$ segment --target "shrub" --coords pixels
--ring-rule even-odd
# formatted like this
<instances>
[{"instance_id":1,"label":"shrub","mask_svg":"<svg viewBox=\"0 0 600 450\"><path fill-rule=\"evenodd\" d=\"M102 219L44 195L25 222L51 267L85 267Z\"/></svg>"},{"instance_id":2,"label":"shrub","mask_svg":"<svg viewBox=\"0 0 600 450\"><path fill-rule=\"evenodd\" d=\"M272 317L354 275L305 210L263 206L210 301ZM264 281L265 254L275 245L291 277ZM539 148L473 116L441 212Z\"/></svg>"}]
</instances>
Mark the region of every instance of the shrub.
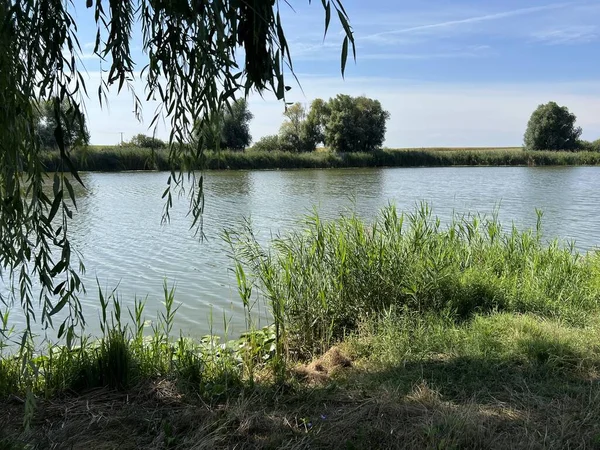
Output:
<instances>
[{"instance_id":1,"label":"shrub","mask_svg":"<svg viewBox=\"0 0 600 450\"><path fill-rule=\"evenodd\" d=\"M597 140L592 142L592 141L581 140L578 142L578 146L580 150L585 151L600 152L600 139Z\"/></svg>"},{"instance_id":2,"label":"shrub","mask_svg":"<svg viewBox=\"0 0 600 450\"><path fill-rule=\"evenodd\" d=\"M166 147L166 143L163 141L155 137L149 136L142 134L137 134L131 139L130 144L136 147L143 148L157 149Z\"/></svg>"},{"instance_id":3,"label":"shrub","mask_svg":"<svg viewBox=\"0 0 600 450\"><path fill-rule=\"evenodd\" d=\"M252 148L252 151L263 152L272 152L280 150L280 144L278 135L268 135L264 136L255 143Z\"/></svg>"}]
</instances>

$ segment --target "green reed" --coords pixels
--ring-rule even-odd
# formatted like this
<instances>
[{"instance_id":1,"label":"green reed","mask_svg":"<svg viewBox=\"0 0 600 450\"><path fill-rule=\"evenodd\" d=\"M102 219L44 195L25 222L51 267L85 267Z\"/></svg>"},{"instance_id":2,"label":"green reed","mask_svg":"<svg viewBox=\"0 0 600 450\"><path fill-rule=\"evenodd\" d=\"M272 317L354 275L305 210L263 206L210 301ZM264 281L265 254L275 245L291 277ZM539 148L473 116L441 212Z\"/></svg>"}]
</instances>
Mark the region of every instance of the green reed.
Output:
<instances>
[{"instance_id":1,"label":"green reed","mask_svg":"<svg viewBox=\"0 0 600 450\"><path fill-rule=\"evenodd\" d=\"M595 253L583 255L557 241L544 243L541 232L541 213L538 213L538 226L533 230L503 229L496 216L488 217L477 215L456 216L448 226L435 217L427 204L422 204L412 212L400 215L394 206L385 207L371 225L352 215L325 222L316 213L305 218L304 228L273 239L268 248L259 244L249 225L236 234L231 235L237 261L246 267L260 293L270 306L276 330L280 356L309 356L320 353L358 328L366 319L379 317L392 309L448 315L458 321L493 312L533 313L543 317L558 319L574 324L584 324L590 312L597 310L600 298L600 256Z\"/></svg>"},{"instance_id":2,"label":"green reed","mask_svg":"<svg viewBox=\"0 0 600 450\"><path fill-rule=\"evenodd\" d=\"M531 166L574 165L600 165L600 152L588 152L526 151L518 148L508 149L387 149L366 153L349 153L341 154L324 151L300 153L277 151L272 152L254 151L205 151L202 163L197 169L220 170L327 168L396 167L489 166ZM78 151L73 155L74 165L81 171L170 170L168 149L155 150L132 147L89 147ZM50 151L44 154L44 165L48 171L57 170L60 166L59 153Z\"/></svg>"}]
</instances>

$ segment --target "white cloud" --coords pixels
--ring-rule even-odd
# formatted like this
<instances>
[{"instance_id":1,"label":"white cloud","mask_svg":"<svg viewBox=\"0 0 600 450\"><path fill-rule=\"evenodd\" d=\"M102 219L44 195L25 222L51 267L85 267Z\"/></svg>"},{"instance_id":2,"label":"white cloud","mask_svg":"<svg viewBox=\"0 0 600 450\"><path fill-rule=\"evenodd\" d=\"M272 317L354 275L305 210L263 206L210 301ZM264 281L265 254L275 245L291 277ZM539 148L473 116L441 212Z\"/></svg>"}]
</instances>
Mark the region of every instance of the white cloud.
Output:
<instances>
[{"instance_id":1,"label":"white cloud","mask_svg":"<svg viewBox=\"0 0 600 450\"><path fill-rule=\"evenodd\" d=\"M569 107L578 117L578 124L584 128L584 138L593 139L600 137L600 91L595 83L507 84L493 84L485 83L474 85L450 83L420 83L413 81L382 78L355 78L342 82L336 78L324 78L300 76L306 96L296 93L288 98L289 101L300 101L307 104L316 97L328 98L340 92L352 95L366 95L380 100L382 104L392 115L388 125L386 145L392 147L473 146L519 146L530 114L539 104L554 100ZM263 135L276 133L281 120L283 106L275 101L263 101L252 97L250 106L256 117L252 124L253 137L258 138Z\"/></svg>"},{"instance_id":2,"label":"white cloud","mask_svg":"<svg viewBox=\"0 0 600 450\"><path fill-rule=\"evenodd\" d=\"M424 83L411 80L369 77L348 77L345 82L338 77L323 77L299 74L304 94L296 86L288 95L287 101L299 101L307 105L315 98L329 98L341 92L351 95L365 95L378 99L392 115L388 125L386 145L392 147L473 146L521 146L523 133L531 112L540 104L553 100L566 106L578 116L578 124L584 128L584 139L596 139L600 137L600 85L597 81L564 83L522 83L508 84L486 83L472 84L450 83ZM101 110L95 97L87 102L88 121L93 144L117 144L122 131L126 140L138 133L152 133L148 128L157 102L144 103L144 122L140 123L134 118L132 97L126 92L117 97L113 92L109 96L109 108ZM249 106L255 117L251 124L251 131L255 141L266 134L276 134L283 119L284 104L276 100L273 94L266 93L264 100L256 93L249 98ZM160 123L157 132L159 137L165 138L168 134L168 125ZM88 83L88 92L93 92L98 80L93 78ZM138 95L143 94L143 84L137 80L135 85Z\"/></svg>"},{"instance_id":3,"label":"white cloud","mask_svg":"<svg viewBox=\"0 0 600 450\"><path fill-rule=\"evenodd\" d=\"M486 57L487 56L489 47L485 46L470 46L463 49L433 52L409 53L392 52L388 53L367 53L363 55L361 54L359 59L362 61L367 60L383 60L387 61L394 60L419 60L442 59L473 58Z\"/></svg>"}]
</instances>

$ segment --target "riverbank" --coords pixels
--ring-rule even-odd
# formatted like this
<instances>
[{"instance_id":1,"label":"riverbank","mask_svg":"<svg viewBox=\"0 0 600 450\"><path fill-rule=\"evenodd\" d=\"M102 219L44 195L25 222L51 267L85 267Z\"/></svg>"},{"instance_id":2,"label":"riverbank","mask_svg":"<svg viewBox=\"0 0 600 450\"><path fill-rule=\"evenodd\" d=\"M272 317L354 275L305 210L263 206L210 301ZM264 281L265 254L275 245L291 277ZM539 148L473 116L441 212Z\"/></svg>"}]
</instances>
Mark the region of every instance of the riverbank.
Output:
<instances>
[{"instance_id":1,"label":"riverbank","mask_svg":"<svg viewBox=\"0 0 600 450\"><path fill-rule=\"evenodd\" d=\"M276 323L225 343L210 339L168 338L176 308L174 293L165 288L165 309L148 328L142 303L136 303L127 326L117 297L101 298L104 335L99 342L85 341L75 351L57 347L34 359L23 376L18 360L3 358L0 365L0 448L56 447L91 448L474 448L596 448L600 434L600 279L600 253L579 254L555 241L546 246L541 239L541 217L535 230L504 229L496 219L477 216L459 217L446 229L435 220L426 204L404 216L389 206L370 224L350 216L326 223L317 216L306 217L305 228L275 239L266 253L248 228L228 233L242 303L248 311L248 327L253 328L251 309L258 291L266 298ZM24 411L31 411L29 430L23 431ZM24 407L27 397L36 399L34 409Z\"/></svg>"},{"instance_id":2,"label":"riverbank","mask_svg":"<svg viewBox=\"0 0 600 450\"><path fill-rule=\"evenodd\" d=\"M371 347L387 344L385 352L391 359L378 361L376 356L366 357L367 346L358 354L349 346L329 353L333 362L314 361L308 377L303 375L302 367L292 372L286 383L277 385L267 381L226 385L227 393L200 396L176 378L165 376L147 379L127 389L98 388L37 399L31 429L23 433L23 406L19 398L12 397L0 403L0 448L7 449L44 448L155 449L295 448L300 449L326 448L337 449L385 448L412 449L533 449L596 448L600 426L600 391L596 370L600 361L597 347L598 327L586 329L581 337L578 329L532 317L499 316L492 318L480 318L472 326L423 328L410 345L417 351L402 355L408 334L395 344L401 333L379 335L380 342L363 342ZM471 348L451 352L442 342L448 335L452 341L465 340ZM426 331L434 331L431 337L423 336ZM445 347L445 353L434 353Z\"/></svg>"},{"instance_id":3,"label":"riverbank","mask_svg":"<svg viewBox=\"0 0 600 450\"><path fill-rule=\"evenodd\" d=\"M237 152L232 151L206 152L204 166L207 170L252 170L318 168L408 167L479 166L552 166L575 165L600 165L600 152L574 152L528 151L518 148L505 148L447 149L388 149L370 153L356 153L338 154L325 151L318 151L307 153L273 152L259 152L255 151ZM153 152L149 149L121 147L91 147L73 153L74 165L81 171L105 171L110 172L132 170L169 170L168 151L164 149ZM58 152L48 152L44 155L43 162L48 171L55 171L61 166Z\"/></svg>"}]
</instances>

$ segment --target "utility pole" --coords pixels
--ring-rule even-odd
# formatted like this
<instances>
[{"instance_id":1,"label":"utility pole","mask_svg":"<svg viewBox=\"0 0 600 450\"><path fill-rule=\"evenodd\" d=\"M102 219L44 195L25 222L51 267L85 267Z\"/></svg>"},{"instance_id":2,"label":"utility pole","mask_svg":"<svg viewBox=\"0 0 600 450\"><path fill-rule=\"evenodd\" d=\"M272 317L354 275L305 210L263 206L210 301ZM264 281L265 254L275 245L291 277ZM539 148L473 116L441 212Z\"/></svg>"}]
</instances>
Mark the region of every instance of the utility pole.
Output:
<instances>
[{"instance_id":1,"label":"utility pole","mask_svg":"<svg viewBox=\"0 0 600 450\"><path fill-rule=\"evenodd\" d=\"M120 138L121 136L120 140L120 144L122 147L123 143L123 132L120 132Z\"/></svg>"}]
</instances>

